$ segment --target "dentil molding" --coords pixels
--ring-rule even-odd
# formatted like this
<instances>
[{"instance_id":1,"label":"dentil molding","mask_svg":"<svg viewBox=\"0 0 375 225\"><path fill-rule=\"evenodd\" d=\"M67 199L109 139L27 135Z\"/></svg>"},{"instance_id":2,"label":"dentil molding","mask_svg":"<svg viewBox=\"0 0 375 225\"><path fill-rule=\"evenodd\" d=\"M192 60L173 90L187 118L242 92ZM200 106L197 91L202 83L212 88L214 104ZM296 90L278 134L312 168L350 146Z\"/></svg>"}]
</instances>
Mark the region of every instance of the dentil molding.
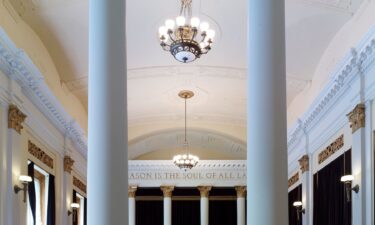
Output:
<instances>
[{"instance_id":1,"label":"dentil molding","mask_svg":"<svg viewBox=\"0 0 375 225\"><path fill-rule=\"evenodd\" d=\"M83 130L79 125L67 112L59 101L54 95L44 80L43 76L40 71L35 65L30 58L22 49L18 49L2 28L0 28L0 70L4 72L11 79L16 81L20 86L25 94L30 100L59 130L63 134L70 138L82 155L86 158L87 156L87 140Z\"/></svg>"},{"instance_id":2,"label":"dentil molding","mask_svg":"<svg viewBox=\"0 0 375 225\"><path fill-rule=\"evenodd\" d=\"M340 65L331 75L332 79L315 100L306 112L299 118L300 122L295 124L288 132L288 150L293 149L299 142L301 140L303 131L309 132L311 128L320 122L328 110L330 110L344 92L349 89L351 84L355 82L354 77L361 75L363 71L367 70L374 65L375 51L375 27L372 27L368 33L365 36L357 47L350 50ZM366 77L369 73L364 73Z\"/></svg>"}]
</instances>

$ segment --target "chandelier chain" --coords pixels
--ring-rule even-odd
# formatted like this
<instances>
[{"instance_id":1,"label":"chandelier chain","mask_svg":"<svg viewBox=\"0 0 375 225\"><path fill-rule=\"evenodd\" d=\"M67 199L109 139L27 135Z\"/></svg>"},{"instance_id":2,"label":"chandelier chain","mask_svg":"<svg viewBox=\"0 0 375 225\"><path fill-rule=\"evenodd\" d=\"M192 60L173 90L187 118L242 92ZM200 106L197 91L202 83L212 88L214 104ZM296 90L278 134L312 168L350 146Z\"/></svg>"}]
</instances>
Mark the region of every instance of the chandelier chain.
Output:
<instances>
[{"instance_id":1,"label":"chandelier chain","mask_svg":"<svg viewBox=\"0 0 375 225\"><path fill-rule=\"evenodd\" d=\"M181 0L180 16L181 15L182 17L182 15L186 17L187 18L191 18L192 12L192 0Z\"/></svg>"}]
</instances>

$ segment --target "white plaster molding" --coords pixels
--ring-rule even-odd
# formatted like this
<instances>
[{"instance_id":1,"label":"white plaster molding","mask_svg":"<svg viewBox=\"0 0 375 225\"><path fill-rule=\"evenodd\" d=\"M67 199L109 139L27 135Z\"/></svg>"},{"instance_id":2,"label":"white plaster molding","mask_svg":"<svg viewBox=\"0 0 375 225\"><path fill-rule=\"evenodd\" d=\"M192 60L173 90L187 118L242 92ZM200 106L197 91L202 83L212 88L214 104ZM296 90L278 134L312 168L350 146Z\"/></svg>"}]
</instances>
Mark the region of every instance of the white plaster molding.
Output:
<instances>
[{"instance_id":1,"label":"white plaster molding","mask_svg":"<svg viewBox=\"0 0 375 225\"><path fill-rule=\"evenodd\" d=\"M299 142L301 137L302 129L304 129L308 132L321 121L321 120L334 106L356 80L361 72L367 71L374 66L375 56L375 27L373 27L365 36L358 46L353 50L352 48L344 58L342 62L332 74L332 78L329 83L319 95L303 116L300 118L301 122L300 124L296 123L288 132L288 148L290 152ZM369 95L365 95L365 99L368 99ZM363 75L368 75L368 72Z\"/></svg>"},{"instance_id":2,"label":"white plaster molding","mask_svg":"<svg viewBox=\"0 0 375 225\"><path fill-rule=\"evenodd\" d=\"M87 155L87 141L83 130L64 109L63 107L44 81L43 76L37 67L33 63L27 54L22 50L17 48L2 28L0 28L0 70L12 79L17 81L17 82L22 88L22 90L32 103L36 105L41 112L56 126L61 133L68 136L74 143L77 148L85 158Z\"/></svg>"}]
</instances>

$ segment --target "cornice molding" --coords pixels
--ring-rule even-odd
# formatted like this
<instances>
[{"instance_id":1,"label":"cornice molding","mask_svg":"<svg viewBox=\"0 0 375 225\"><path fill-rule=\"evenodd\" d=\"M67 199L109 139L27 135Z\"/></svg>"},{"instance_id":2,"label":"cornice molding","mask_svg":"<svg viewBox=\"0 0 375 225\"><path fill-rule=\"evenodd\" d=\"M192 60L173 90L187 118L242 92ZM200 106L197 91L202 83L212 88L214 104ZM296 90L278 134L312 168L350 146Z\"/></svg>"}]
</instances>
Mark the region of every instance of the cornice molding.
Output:
<instances>
[{"instance_id":1,"label":"cornice molding","mask_svg":"<svg viewBox=\"0 0 375 225\"><path fill-rule=\"evenodd\" d=\"M303 130L309 131L313 127L318 124L327 111L336 103L338 98L347 90L354 81L354 77L359 77L363 71L367 69L374 64L375 52L375 27L372 27L359 44L356 49L350 49L349 53L344 58L344 59L338 68L333 72L331 77L333 77L329 83L299 120L302 122L297 122L288 132L288 150L293 149L299 142L302 136ZM361 67L361 70L357 69Z\"/></svg>"},{"instance_id":2,"label":"cornice molding","mask_svg":"<svg viewBox=\"0 0 375 225\"><path fill-rule=\"evenodd\" d=\"M72 118L54 95L44 80L43 76L40 71L35 65L30 58L22 49L18 49L8 36L4 30L0 27L0 70L4 72L9 77L17 82L22 88L26 95L31 101L60 131L64 135L69 137L83 156L87 159L87 140L83 130Z\"/></svg>"}]
</instances>

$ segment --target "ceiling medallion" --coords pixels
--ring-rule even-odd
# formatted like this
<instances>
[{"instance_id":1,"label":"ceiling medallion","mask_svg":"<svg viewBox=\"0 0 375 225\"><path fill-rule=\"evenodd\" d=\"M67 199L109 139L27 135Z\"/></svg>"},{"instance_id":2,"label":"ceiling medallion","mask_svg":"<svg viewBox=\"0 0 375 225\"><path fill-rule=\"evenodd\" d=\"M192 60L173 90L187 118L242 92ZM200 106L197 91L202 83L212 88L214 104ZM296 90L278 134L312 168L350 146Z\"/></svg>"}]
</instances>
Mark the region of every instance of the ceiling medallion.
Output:
<instances>
[{"instance_id":1,"label":"ceiling medallion","mask_svg":"<svg viewBox=\"0 0 375 225\"><path fill-rule=\"evenodd\" d=\"M186 90L184 90L179 92L179 97L183 98L185 102L185 118L184 145L183 143L184 154L174 156L173 159L174 164L185 171L189 170L196 166L199 162L199 158L196 156L189 153L188 143L187 140L187 128L186 124L187 118L186 120L187 99L191 98L195 95L192 91Z\"/></svg>"},{"instance_id":2,"label":"ceiling medallion","mask_svg":"<svg viewBox=\"0 0 375 225\"><path fill-rule=\"evenodd\" d=\"M203 54L207 53L211 50L211 46L215 35L215 31L209 28L209 24L205 22L200 23L200 19L197 17L192 17L192 0L181 0L181 5L180 14L175 21L171 19L167 19L164 26L159 27L159 37L161 42L160 44L165 51L169 51L174 57L177 60L184 63L188 63L193 61L198 58ZM186 21L190 21L190 23L186 23Z\"/></svg>"}]
</instances>

